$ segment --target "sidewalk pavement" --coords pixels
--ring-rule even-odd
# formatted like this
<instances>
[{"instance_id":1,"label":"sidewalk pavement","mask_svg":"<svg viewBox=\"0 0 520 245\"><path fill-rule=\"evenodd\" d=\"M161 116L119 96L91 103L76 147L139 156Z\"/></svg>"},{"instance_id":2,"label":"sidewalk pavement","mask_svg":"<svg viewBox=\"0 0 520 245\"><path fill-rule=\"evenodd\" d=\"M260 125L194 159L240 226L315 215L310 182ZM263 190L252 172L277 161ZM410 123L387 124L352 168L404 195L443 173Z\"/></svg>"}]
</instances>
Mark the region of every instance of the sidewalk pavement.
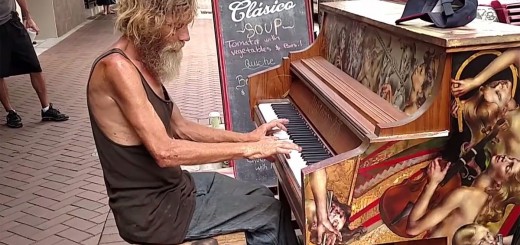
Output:
<instances>
[{"instance_id":1,"label":"sidewalk pavement","mask_svg":"<svg viewBox=\"0 0 520 245\"><path fill-rule=\"evenodd\" d=\"M19 129L11 129L1 125L0 130L0 244L117 244L121 241L110 215L102 171L95 150L86 106L85 93L86 83L93 60L104 51L118 38L113 28L114 16L104 16L88 23L56 45L47 50L39 56L47 83L50 97L55 106L71 117L69 121L58 123L40 123L39 103L28 76L18 76L7 79L12 102L23 119L24 127ZM184 60L179 81L168 85L167 89L185 116L192 120L207 123L206 119L210 111L222 112L222 106L212 19L197 19L192 27L191 40L184 48ZM2 117L0 123L4 124L6 119Z\"/></svg>"}]
</instances>

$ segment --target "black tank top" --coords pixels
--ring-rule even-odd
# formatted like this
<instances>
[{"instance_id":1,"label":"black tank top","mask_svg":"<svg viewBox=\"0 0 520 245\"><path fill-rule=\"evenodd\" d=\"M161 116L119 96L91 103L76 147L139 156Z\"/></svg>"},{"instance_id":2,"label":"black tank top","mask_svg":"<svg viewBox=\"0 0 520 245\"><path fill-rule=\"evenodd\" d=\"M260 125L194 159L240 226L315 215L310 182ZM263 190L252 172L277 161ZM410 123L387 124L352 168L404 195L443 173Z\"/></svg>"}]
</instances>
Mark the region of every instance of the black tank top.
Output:
<instances>
[{"instance_id":1,"label":"black tank top","mask_svg":"<svg viewBox=\"0 0 520 245\"><path fill-rule=\"evenodd\" d=\"M179 167L165 168L159 167L144 145L128 146L118 144L109 139L99 128L91 111L87 95L87 102L94 139L103 171L110 207L112 209L119 232L122 238L131 243L174 244L181 243L185 238L193 213L195 206L194 182L190 174ZM156 95L138 69L142 84L149 100L165 127L171 138L176 137L170 125L170 117L172 113L173 103L164 87L165 100ZM132 62L120 49L112 49L105 53L95 60L90 74L89 82L94 66L103 58L116 52Z\"/></svg>"}]
</instances>

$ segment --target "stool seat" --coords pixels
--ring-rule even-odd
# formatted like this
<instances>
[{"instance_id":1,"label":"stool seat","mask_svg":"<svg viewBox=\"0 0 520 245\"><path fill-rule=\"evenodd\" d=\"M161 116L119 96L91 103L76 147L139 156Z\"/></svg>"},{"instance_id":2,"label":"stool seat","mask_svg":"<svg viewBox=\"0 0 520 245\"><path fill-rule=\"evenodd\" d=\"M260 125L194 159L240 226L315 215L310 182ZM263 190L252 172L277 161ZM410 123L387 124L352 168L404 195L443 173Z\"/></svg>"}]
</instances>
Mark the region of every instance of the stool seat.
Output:
<instances>
[{"instance_id":1,"label":"stool seat","mask_svg":"<svg viewBox=\"0 0 520 245\"><path fill-rule=\"evenodd\" d=\"M233 233L227 234L213 237L212 238L216 240L218 245L242 245L246 244L245 236L245 232L237 232ZM209 242L205 242L204 240L198 241L191 241L180 244L181 245L212 245L216 244L216 243L208 241L212 239L204 239Z\"/></svg>"}]
</instances>

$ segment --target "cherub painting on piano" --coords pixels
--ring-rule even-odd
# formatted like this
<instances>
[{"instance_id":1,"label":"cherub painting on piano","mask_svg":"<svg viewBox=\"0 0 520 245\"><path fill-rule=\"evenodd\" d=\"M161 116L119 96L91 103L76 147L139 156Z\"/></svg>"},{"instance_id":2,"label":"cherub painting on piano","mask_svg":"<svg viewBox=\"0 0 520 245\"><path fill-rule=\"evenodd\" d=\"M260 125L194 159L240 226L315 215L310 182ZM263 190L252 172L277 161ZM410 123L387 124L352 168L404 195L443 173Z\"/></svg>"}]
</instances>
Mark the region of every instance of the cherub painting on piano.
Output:
<instances>
[{"instance_id":1,"label":"cherub painting on piano","mask_svg":"<svg viewBox=\"0 0 520 245\"><path fill-rule=\"evenodd\" d=\"M323 233L321 241L325 241L325 245L341 244L342 241L347 241L359 239L367 230L362 226L357 227L354 229L350 229L349 224L349 219L351 215L351 207L341 202L333 195L332 196L327 217L331 223L332 227L338 231L338 233L334 233L327 231ZM316 214L315 205L313 201L306 201L306 209L310 212L309 216L311 217L308 228L310 231L310 242L314 244L322 244L319 242L318 229L318 218Z\"/></svg>"},{"instance_id":2,"label":"cherub painting on piano","mask_svg":"<svg viewBox=\"0 0 520 245\"><path fill-rule=\"evenodd\" d=\"M342 202L334 195L333 191L327 190L327 173L325 169L321 169L309 175L310 179L308 183L312 193L313 198L305 201L305 212L307 216L306 227L310 233L308 239L311 244L330 245L341 244L345 244L349 241L359 239L366 231L365 227L361 226L353 228L349 227L352 210L350 206Z\"/></svg>"},{"instance_id":3,"label":"cherub painting on piano","mask_svg":"<svg viewBox=\"0 0 520 245\"><path fill-rule=\"evenodd\" d=\"M350 22L344 22L331 17L328 21L328 25L332 26L326 34L327 38L330 42L328 52L329 61L342 70L407 114L411 114L424 104L425 100L430 94L439 65L439 53L423 45L406 39L395 37L363 24L354 24Z\"/></svg>"}]
</instances>

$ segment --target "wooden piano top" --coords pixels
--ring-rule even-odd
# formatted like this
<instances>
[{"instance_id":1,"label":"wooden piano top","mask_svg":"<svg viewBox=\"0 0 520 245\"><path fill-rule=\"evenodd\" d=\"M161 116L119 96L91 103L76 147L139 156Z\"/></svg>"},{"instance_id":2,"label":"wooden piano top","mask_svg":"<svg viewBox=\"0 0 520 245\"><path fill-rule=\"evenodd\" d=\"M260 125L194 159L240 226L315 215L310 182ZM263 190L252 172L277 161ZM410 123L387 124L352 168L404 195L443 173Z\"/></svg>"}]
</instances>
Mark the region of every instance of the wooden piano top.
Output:
<instances>
[{"instance_id":1,"label":"wooden piano top","mask_svg":"<svg viewBox=\"0 0 520 245\"><path fill-rule=\"evenodd\" d=\"M396 20L401 18L405 5L386 1L374 0L358 0L354 1L326 2L320 5L321 10L328 12L334 12L365 23L376 26L399 35L406 36L442 47L449 48L458 48L470 46L499 45L520 41L520 26L516 26L502 23L486 21L476 19L465 26L456 28L444 29L433 27L431 23L418 19L405 22L399 25L394 24Z\"/></svg>"}]
</instances>

